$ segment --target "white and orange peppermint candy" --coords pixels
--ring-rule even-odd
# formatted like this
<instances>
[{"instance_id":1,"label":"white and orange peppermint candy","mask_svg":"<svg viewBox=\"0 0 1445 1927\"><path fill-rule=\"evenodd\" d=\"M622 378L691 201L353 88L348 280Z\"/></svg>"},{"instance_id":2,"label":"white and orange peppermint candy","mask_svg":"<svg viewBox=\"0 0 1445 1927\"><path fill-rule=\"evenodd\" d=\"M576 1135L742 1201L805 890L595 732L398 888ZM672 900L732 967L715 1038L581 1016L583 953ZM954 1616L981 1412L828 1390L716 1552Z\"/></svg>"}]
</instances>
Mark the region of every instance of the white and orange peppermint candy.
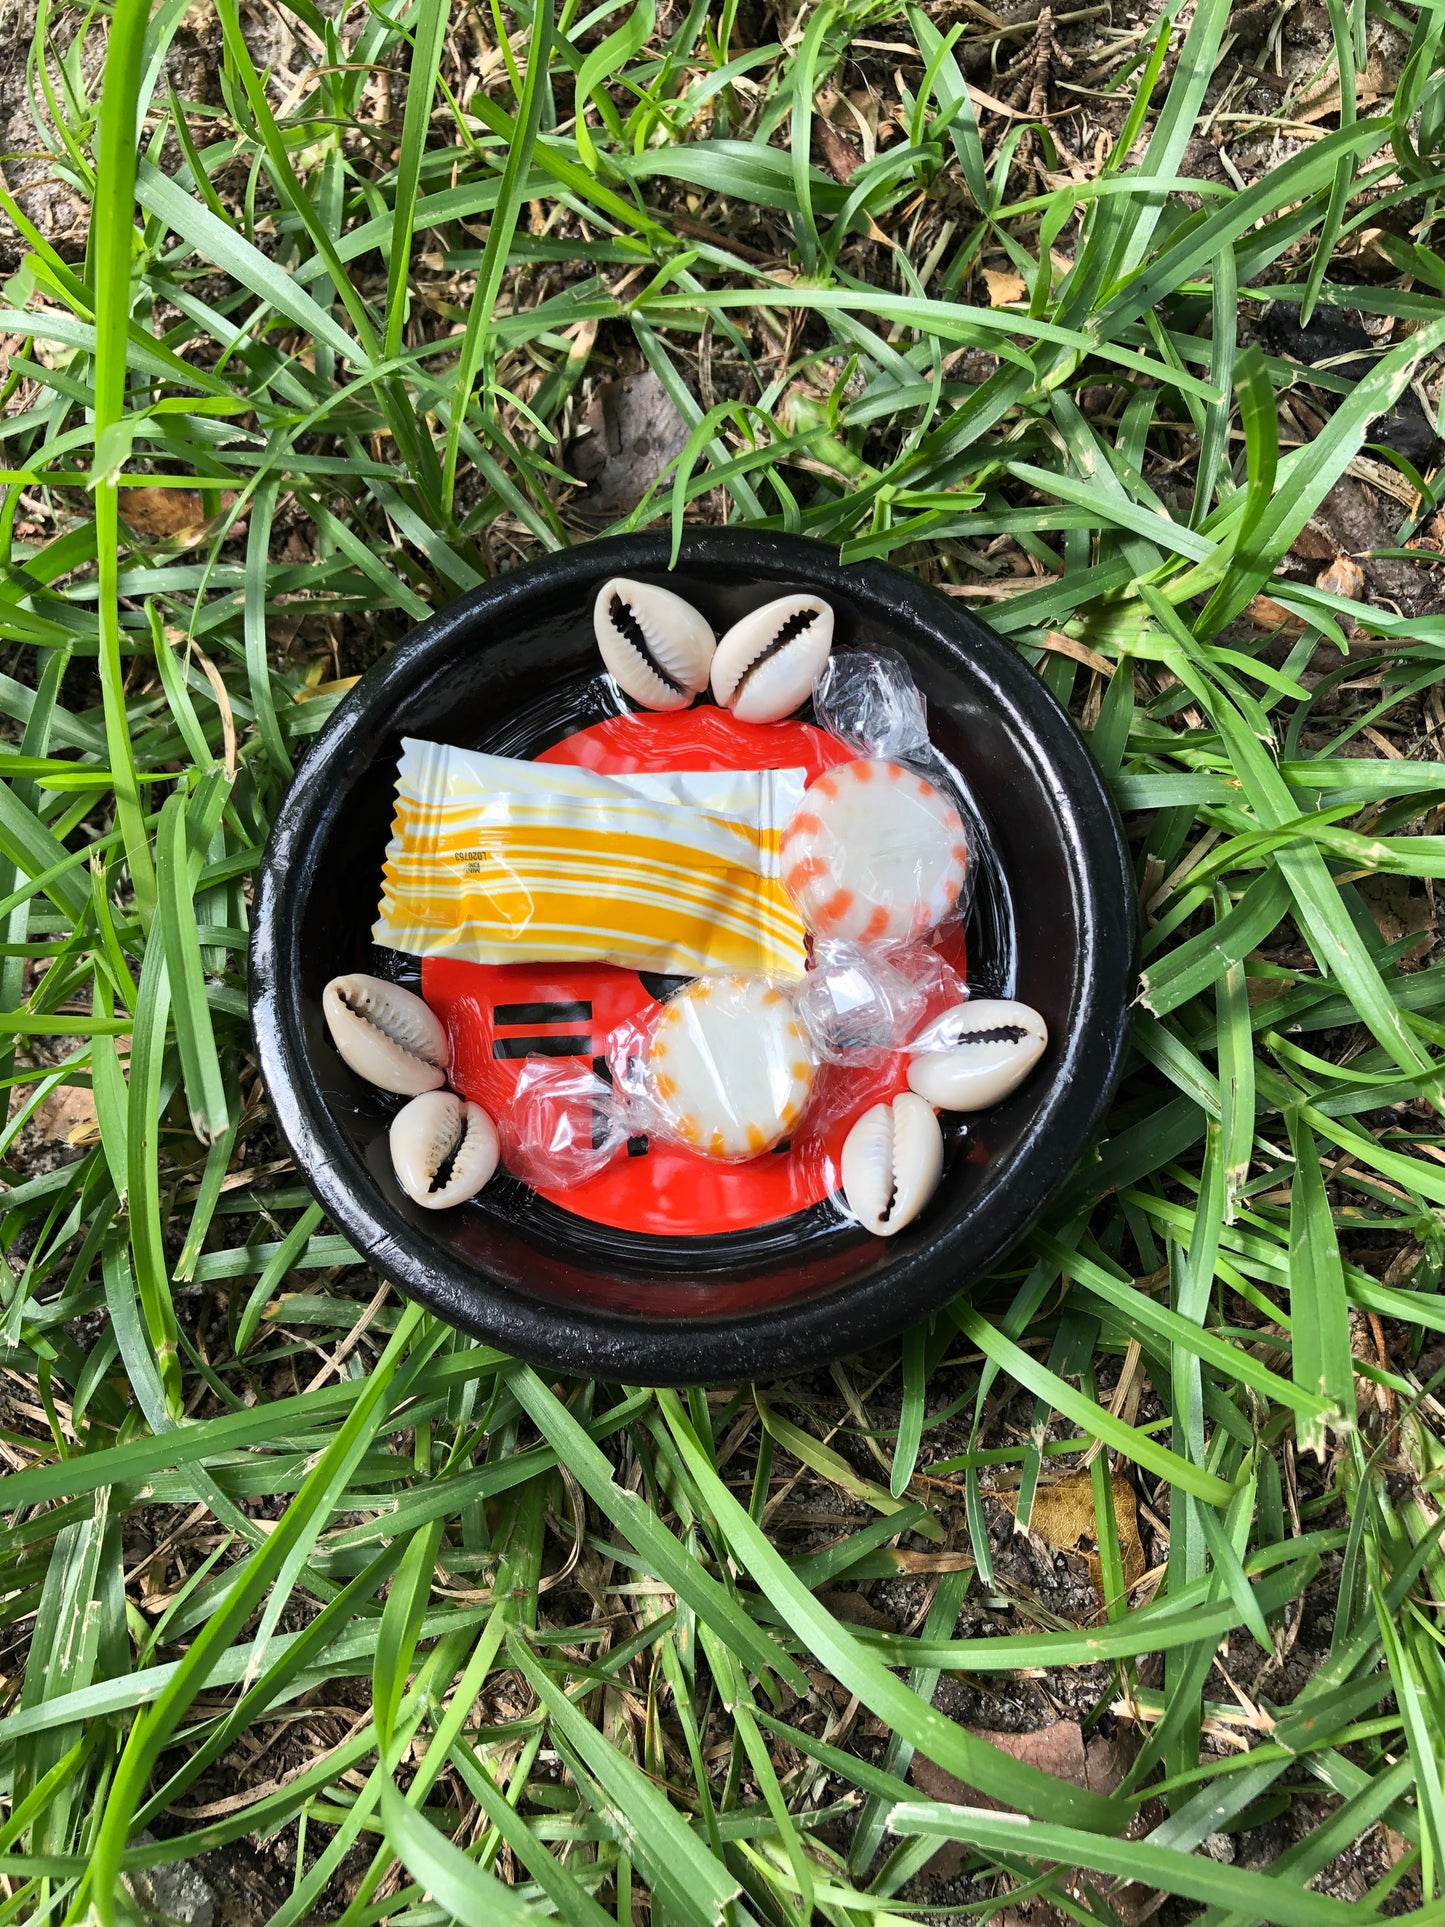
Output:
<instances>
[{"instance_id":1,"label":"white and orange peppermint candy","mask_svg":"<svg viewBox=\"0 0 1445 1927\"><path fill-rule=\"evenodd\" d=\"M957 906L969 859L960 813L942 792L913 771L887 759L861 759L831 769L809 787L781 842L783 882L809 927L817 936L865 943L918 938L943 920Z\"/></svg>"},{"instance_id":2,"label":"white and orange peppermint candy","mask_svg":"<svg viewBox=\"0 0 1445 1927\"><path fill-rule=\"evenodd\" d=\"M764 980L740 975L700 977L676 994L663 1009L651 1033L643 1064L648 1094L670 1131L694 1150L718 1159L739 1160L766 1152L791 1132L809 1102L817 1061L788 995Z\"/></svg>"}]
</instances>

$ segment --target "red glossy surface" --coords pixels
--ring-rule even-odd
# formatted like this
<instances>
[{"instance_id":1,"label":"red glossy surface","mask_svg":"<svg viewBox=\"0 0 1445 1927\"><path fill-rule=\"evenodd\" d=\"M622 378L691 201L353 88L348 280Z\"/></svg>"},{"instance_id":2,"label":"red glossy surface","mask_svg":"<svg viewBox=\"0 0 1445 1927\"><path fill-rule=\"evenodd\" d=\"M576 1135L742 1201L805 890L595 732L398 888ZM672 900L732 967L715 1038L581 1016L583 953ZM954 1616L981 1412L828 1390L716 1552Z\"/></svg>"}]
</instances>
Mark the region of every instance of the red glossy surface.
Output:
<instances>
[{"instance_id":1,"label":"red glossy surface","mask_svg":"<svg viewBox=\"0 0 1445 1927\"><path fill-rule=\"evenodd\" d=\"M812 1107L792 1146L744 1163L725 1165L683 1147L648 1139L645 1153L623 1156L586 1184L541 1193L568 1212L601 1225L670 1238L711 1235L775 1223L817 1203L836 1187L836 1163L846 1132L862 1110L906 1087L905 1061L899 1057L876 1069L846 1072L825 1066ZM495 1112L504 1109L526 1057L504 1054L533 1038L585 1059L603 1056L609 1031L658 1007L639 975L601 964L480 966L430 957L423 962L422 994L448 1027L452 1053L450 1080L458 1091ZM613 717L572 736L537 758L616 774L640 770L807 768L809 780L853 753L808 723L749 725L712 706L686 711ZM964 974L963 928L954 925L938 946L960 976Z\"/></svg>"}]
</instances>

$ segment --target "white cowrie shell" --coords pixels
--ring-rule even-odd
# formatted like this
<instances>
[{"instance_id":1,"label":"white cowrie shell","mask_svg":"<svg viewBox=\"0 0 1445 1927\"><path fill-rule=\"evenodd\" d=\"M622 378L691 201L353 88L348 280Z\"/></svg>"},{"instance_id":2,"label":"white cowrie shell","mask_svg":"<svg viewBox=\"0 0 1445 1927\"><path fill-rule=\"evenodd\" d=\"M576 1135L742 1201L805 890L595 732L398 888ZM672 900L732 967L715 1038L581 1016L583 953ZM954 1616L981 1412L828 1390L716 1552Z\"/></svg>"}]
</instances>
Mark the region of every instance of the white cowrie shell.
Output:
<instances>
[{"instance_id":1,"label":"white cowrie shell","mask_svg":"<svg viewBox=\"0 0 1445 1927\"><path fill-rule=\"evenodd\" d=\"M662 711L686 708L706 685L716 644L712 628L694 607L668 589L615 577L604 584L594 604L594 630L605 665L626 694L648 709Z\"/></svg>"},{"instance_id":2,"label":"white cowrie shell","mask_svg":"<svg viewBox=\"0 0 1445 1927\"><path fill-rule=\"evenodd\" d=\"M333 978L323 991L323 1010L336 1050L356 1074L386 1091L411 1096L443 1086L449 1057L447 1034L441 1022L421 998L401 987L362 973Z\"/></svg>"},{"instance_id":3,"label":"white cowrie shell","mask_svg":"<svg viewBox=\"0 0 1445 1927\"><path fill-rule=\"evenodd\" d=\"M998 1103L1021 1083L1045 1051L1049 1034L1041 1016L1029 1006L1008 1000L975 1000L954 1007L942 1015L910 1046L909 1088L940 1110L974 1112Z\"/></svg>"},{"instance_id":4,"label":"white cowrie shell","mask_svg":"<svg viewBox=\"0 0 1445 1927\"><path fill-rule=\"evenodd\" d=\"M941 1177L944 1139L932 1107L919 1096L902 1092L890 1105L882 1102L865 1112L853 1126L844 1143L841 1159L843 1188L848 1203L863 1228L879 1236L892 1236L911 1222L929 1201Z\"/></svg>"},{"instance_id":5,"label":"white cowrie shell","mask_svg":"<svg viewBox=\"0 0 1445 1927\"><path fill-rule=\"evenodd\" d=\"M425 1208L441 1210L460 1204L481 1191L496 1170L500 1154L498 1133L492 1119L481 1107L440 1089L415 1096L392 1120L389 1136L393 1165L400 1184L409 1197ZM451 1161L444 1183L436 1185L437 1174Z\"/></svg>"},{"instance_id":6,"label":"white cowrie shell","mask_svg":"<svg viewBox=\"0 0 1445 1927\"><path fill-rule=\"evenodd\" d=\"M809 700L816 680L831 652L835 616L830 606L815 596L799 594L776 599L739 620L722 636L712 661L711 680L715 700L743 722L764 724L784 719Z\"/></svg>"}]
</instances>

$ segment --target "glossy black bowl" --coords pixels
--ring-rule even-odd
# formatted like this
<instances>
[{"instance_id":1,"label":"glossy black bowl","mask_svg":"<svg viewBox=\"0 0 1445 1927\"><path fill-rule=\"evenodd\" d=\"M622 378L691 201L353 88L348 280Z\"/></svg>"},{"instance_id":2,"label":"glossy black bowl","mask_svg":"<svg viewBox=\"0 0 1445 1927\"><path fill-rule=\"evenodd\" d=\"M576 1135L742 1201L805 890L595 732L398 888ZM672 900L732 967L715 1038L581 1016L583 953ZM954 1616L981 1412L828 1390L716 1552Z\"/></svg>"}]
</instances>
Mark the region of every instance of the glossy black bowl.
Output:
<instances>
[{"instance_id":1,"label":"glossy black bowl","mask_svg":"<svg viewBox=\"0 0 1445 1927\"><path fill-rule=\"evenodd\" d=\"M260 870L250 961L252 1015L264 1081L301 1176L366 1259L410 1295L465 1330L535 1363L601 1378L654 1384L740 1381L814 1365L896 1334L976 1280L1038 1216L1095 1131L1119 1075L1136 941L1132 881L1117 817L1099 774L1069 717L1016 652L944 596L881 563L840 566L831 548L783 535L715 530L690 534L670 575L667 537L653 533L582 546L508 573L429 619L368 672L317 737L280 809ZM1052 1043L1026 1085L995 1110L951 1127L945 1180L925 1214L896 1238L881 1241L820 1215L725 1238L665 1242L604 1234L504 1179L455 1212L428 1213L407 1200L391 1176L385 1133L396 1103L354 1078L329 1044L321 1012L322 986L337 973L375 968L371 940L400 736L408 734L518 755L546 747L547 716L598 673L591 612L595 590L612 574L661 580L697 604L719 632L744 612L785 591L815 589L835 606L838 648L890 646L903 654L928 702L933 740L966 776L986 821L969 932L969 975L976 994L1015 995L1043 1012Z\"/></svg>"}]
</instances>

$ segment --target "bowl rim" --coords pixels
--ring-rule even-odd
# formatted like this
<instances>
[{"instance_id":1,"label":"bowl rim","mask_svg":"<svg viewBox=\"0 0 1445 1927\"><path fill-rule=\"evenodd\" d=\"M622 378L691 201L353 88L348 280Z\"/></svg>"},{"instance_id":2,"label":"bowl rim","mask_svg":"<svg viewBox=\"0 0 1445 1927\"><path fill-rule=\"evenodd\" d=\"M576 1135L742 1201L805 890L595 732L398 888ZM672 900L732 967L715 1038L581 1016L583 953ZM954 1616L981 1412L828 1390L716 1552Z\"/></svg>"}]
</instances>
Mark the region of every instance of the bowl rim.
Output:
<instances>
[{"instance_id":1,"label":"bowl rim","mask_svg":"<svg viewBox=\"0 0 1445 1927\"><path fill-rule=\"evenodd\" d=\"M671 566L671 538L657 530L573 545L494 578L430 616L370 667L313 739L276 813L257 874L249 955L248 997L262 1079L279 1129L304 1182L368 1264L447 1321L531 1363L595 1378L650 1384L725 1384L778 1376L888 1340L956 1295L963 1282L949 1224L860 1280L740 1315L648 1318L590 1304L530 1298L416 1231L379 1189L317 1088L304 1045L300 1001L300 916L292 910L290 880L335 809L353 731L429 673L432 654L482 618L496 623L543 591L550 600L574 586L581 596L605 575L659 574ZM988 1223L977 1227L965 1261L969 1279L988 1269L1027 1232L1079 1161L1114 1095L1126 1052L1138 937L1133 875L1117 810L1081 733L1041 678L1005 641L942 593L882 561L841 564L836 547L796 535L726 528L686 530L676 564L792 578L824 593L889 608L954 651L966 643L971 670L990 700L1024 721L1045 752L1080 922L1079 992L1069 1038L1071 1088L1064 1108L1042 1106L988 1191Z\"/></svg>"}]
</instances>

